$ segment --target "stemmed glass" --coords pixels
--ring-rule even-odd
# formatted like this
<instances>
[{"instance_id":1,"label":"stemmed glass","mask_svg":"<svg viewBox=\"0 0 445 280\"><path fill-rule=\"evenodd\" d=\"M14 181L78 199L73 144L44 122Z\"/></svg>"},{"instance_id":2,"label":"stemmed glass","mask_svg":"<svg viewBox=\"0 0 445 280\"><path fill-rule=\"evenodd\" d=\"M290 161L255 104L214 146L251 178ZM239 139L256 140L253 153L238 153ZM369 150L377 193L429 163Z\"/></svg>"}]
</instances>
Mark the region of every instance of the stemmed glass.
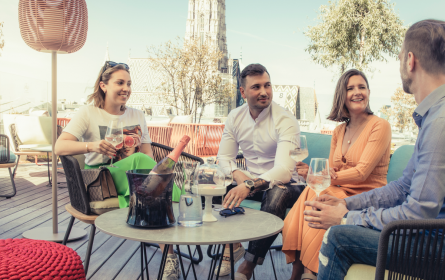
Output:
<instances>
[{"instance_id":1,"label":"stemmed glass","mask_svg":"<svg viewBox=\"0 0 445 280\"><path fill-rule=\"evenodd\" d=\"M296 162L298 162L302 161L307 158L309 154L307 145L306 136L302 135L296 135L291 138L291 147L289 151L289 156ZM303 184L298 175L298 179L297 184ZM297 170L296 166L295 165L294 171L296 172Z\"/></svg>"},{"instance_id":2,"label":"stemmed glass","mask_svg":"<svg viewBox=\"0 0 445 280\"><path fill-rule=\"evenodd\" d=\"M232 163L230 160L228 161L229 165L228 167L224 167L223 170L225 175L224 184L227 187L233 183L232 167ZM222 197L222 203L224 200L224 194Z\"/></svg>"},{"instance_id":3,"label":"stemmed glass","mask_svg":"<svg viewBox=\"0 0 445 280\"><path fill-rule=\"evenodd\" d=\"M123 142L123 123L117 120L111 120L109 124L106 131L105 140L111 144L115 147ZM119 168L117 166L113 165L113 158L112 156L111 161L109 167Z\"/></svg>"},{"instance_id":4,"label":"stemmed glass","mask_svg":"<svg viewBox=\"0 0 445 280\"><path fill-rule=\"evenodd\" d=\"M307 183L310 188L316 193L317 198L319 197L320 193L326 189L330 186L331 180L329 168L329 163L328 159L320 158L312 158L311 160L307 177Z\"/></svg>"}]
</instances>

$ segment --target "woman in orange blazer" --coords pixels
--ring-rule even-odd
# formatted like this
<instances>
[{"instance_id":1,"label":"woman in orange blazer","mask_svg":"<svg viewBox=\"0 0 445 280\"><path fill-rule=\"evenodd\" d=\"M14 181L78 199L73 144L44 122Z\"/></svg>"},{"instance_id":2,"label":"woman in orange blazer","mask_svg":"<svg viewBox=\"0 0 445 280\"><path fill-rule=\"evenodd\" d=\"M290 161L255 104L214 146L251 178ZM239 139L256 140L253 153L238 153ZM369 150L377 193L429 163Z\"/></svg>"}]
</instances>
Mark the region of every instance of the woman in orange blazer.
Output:
<instances>
[{"instance_id":1,"label":"woman in orange blazer","mask_svg":"<svg viewBox=\"0 0 445 280\"><path fill-rule=\"evenodd\" d=\"M386 185L386 179L390 156L391 131L390 124L385 120L373 115L369 105L370 90L366 76L360 71L352 69L343 74L338 81L334 98L333 107L328 119L339 122L344 122L335 129L332 137L329 161L331 168L331 186L322 193L327 193L341 199ZM304 218L303 212L310 209L303 204L307 200L314 200L316 196L315 192L306 187L284 221L283 236L283 251L286 255L287 263L293 262L293 270L291 279L317 279L314 273L318 273L318 256L325 230L310 228ZM299 173L305 173L301 169Z\"/></svg>"}]
</instances>

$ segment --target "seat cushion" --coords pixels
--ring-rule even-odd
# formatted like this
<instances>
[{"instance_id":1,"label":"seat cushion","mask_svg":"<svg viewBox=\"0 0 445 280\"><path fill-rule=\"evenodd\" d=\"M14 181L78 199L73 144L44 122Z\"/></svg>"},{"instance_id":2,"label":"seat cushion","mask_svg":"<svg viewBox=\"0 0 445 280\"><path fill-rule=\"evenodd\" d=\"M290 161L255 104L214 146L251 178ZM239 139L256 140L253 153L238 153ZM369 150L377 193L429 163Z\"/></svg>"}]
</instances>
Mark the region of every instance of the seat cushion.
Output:
<instances>
[{"instance_id":1,"label":"seat cushion","mask_svg":"<svg viewBox=\"0 0 445 280\"><path fill-rule=\"evenodd\" d=\"M117 197L115 198L111 198L105 199L102 201L98 201L90 202L91 213L92 212L98 215L114 210L119 209L119 202Z\"/></svg>"},{"instance_id":2,"label":"seat cushion","mask_svg":"<svg viewBox=\"0 0 445 280\"><path fill-rule=\"evenodd\" d=\"M9 153L9 159L8 163L14 163L16 160L16 155L13 153L14 152L10 150ZM7 151L6 147L0 146L0 154L3 156Z\"/></svg>"},{"instance_id":3,"label":"seat cushion","mask_svg":"<svg viewBox=\"0 0 445 280\"><path fill-rule=\"evenodd\" d=\"M346 276L343 280L354 280L358 279L363 280L374 280L375 278L376 267L362 264L353 264L349 269ZM385 278L383 279L388 279L388 271L385 271Z\"/></svg>"},{"instance_id":4,"label":"seat cushion","mask_svg":"<svg viewBox=\"0 0 445 280\"><path fill-rule=\"evenodd\" d=\"M17 135L20 140L22 144L44 144L49 145L53 142L51 140L52 122L51 117L25 116L19 116L15 118L15 123Z\"/></svg>"}]
</instances>

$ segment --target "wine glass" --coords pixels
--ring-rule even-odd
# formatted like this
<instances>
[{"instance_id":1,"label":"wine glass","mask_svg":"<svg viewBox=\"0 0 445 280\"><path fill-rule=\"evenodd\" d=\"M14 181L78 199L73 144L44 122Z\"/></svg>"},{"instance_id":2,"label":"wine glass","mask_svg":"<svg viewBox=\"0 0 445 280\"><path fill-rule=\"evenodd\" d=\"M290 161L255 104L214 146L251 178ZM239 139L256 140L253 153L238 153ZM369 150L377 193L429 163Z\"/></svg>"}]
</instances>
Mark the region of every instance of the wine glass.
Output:
<instances>
[{"instance_id":1,"label":"wine glass","mask_svg":"<svg viewBox=\"0 0 445 280\"><path fill-rule=\"evenodd\" d=\"M289 153L289 155L294 161L298 162L302 161L307 158L309 154L307 145L306 136L302 135L296 135L291 138L291 145ZM301 181L299 175L298 178L297 184L302 184L303 182ZM297 169L295 165L294 171L297 172Z\"/></svg>"},{"instance_id":2,"label":"wine glass","mask_svg":"<svg viewBox=\"0 0 445 280\"><path fill-rule=\"evenodd\" d=\"M109 124L106 131L105 140L111 144L115 147L123 142L123 123L117 120L111 120ZM111 157L111 164L108 166L111 167L117 168L119 167L113 165L113 157Z\"/></svg>"},{"instance_id":3,"label":"wine glass","mask_svg":"<svg viewBox=\"0 0 445 280\"><path fill-rule=\"evenodd\" d=\"M195 179L192 177L195 175L197 167L199 166L199 162L181 162L185 177L183 188L187 193L192 192L193 192L192 187L195 184L193 183Z\"/></svg>"},{"instance_id":4,"label":"wine glass","mask_svg":"<svg viewBox=\"0 0 445 280\"><path fill-rule=\"evenodd\" d=\"M329 169L329 163L328 159L320 158L312 158L311 160L307 177L307 184L316 194L317 198L319 197L320 193L329 187L331 182L330 174Z\"/></svg>"}]
</instances>

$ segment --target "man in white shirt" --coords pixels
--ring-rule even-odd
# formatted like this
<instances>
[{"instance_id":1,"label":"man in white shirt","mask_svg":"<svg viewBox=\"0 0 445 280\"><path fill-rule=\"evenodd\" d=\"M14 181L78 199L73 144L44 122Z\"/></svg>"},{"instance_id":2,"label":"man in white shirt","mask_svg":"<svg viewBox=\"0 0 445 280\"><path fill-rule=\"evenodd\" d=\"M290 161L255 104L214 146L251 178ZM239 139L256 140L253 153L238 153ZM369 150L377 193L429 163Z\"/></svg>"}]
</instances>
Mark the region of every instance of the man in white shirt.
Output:
<instances>
[{"instance_id":1,"label":"man in white shirt","mask_svg":"<svg viewBox=\"0 0 445 280\"><path fill-rule=\"evenodd\" d=\"M217 158L221 167L232 169L233 178L237 182L237 186L232 188L225 197L222 207L229 208L237 207L248 196L263 191L261 210L275 215L284 219L287 207L292 207L304 187L290 184L292 178L297 178L298 174L294 172L295 162L289 156L289 151L291 147L291 138L300 135L299 125L295 117L279 105L272 101L273 94L270 76L265 67L259 64L250 64L241 72L241 84L240 91L247 104L231 111L226 122ZM250 279L254 268L257 264L261 265L267 252L278 234L264 239L250 242L243 262L235 275L235 279ZM238 170L235 160L240 147L246 160L247 171ZM226 248L226 257L220 276L230 274L230 256ZM244 249L240 246L234 253L234 261L240 260Z\"/></svg>"}]
</instances>

